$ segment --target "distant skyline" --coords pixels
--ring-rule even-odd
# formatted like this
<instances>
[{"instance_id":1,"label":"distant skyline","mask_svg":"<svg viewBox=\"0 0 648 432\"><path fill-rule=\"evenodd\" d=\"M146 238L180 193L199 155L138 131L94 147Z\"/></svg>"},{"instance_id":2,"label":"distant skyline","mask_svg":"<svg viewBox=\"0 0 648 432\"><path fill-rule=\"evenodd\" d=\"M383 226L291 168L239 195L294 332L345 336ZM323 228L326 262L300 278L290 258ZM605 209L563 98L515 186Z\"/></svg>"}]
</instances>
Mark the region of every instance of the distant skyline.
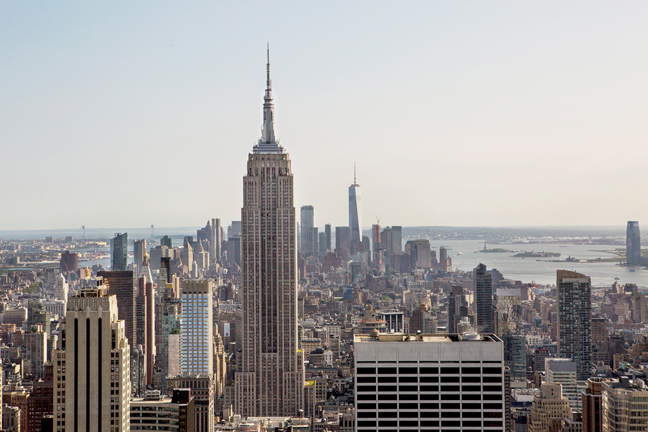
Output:
<instances>
[{"instance_id":1,"label":"distant skyline","mask_svg":"<svg viewBox=\"0 0 648 432\"><path fill-rule=\"evenodd\" d=\"M266 42L270 44L277 135L292 158L297 206L314 205L317 225L348 225L348 188L353 182L353 163L357 163L357 182L363 188L362 226L368 227L379 218L382 226L624 226L629 219L648 224L648 172L643 165L648 156L648 92L645 23L648 18L648 3L636 2L590 4L551 2L533 3L367 2L312 4L280 2L225 3L115 2L109 4L0 2L0 162L0 231L105 227L197 227L216 216L226 225L240 218L245 160L261 134Z\"/></svg>"}]
</instances>

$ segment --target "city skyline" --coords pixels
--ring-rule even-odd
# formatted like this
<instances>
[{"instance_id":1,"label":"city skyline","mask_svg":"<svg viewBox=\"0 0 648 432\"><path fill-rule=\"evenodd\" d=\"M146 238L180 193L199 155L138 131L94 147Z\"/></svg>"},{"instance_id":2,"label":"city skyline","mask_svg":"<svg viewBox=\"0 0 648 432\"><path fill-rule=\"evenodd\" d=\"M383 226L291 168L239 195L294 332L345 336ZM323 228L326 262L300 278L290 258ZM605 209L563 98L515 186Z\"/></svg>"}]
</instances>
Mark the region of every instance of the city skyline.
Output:
<instances>
[{"instance_id":1,"label":"city skyline","mask_svg":"<svg viewBox=\"0 0 648 432\"><path fill-rule=\"evenodd\" d=\"M246 146L255 142L260 116L253 109L260 90L258 75L267 39L271 42L283 110L278 119L283 139L293 143L291 158L300 162L295 174L304 180L295 189L296 206L314 205L320 221L342 226L346 219L346 193L354 160L364 187L364 227L369 227L377 214L383 225L428 226L610 225L622 220L645 220L648 209L639 199L648 179L639 164L645 154L646 133L639 120L645 110L643 60L633 54L642 49L646 4L635 3L632 9L597 4L584 14L578 5L474 5L463 9L455 5L421 4L396 7L383 3L370 9L359 5L288 8L282 5L258 5L258 9L207 5L200 7L166 5L152 14L146 5L130 5L128 14L111 6L53 7L7 4L0 6L0 46L7 55L0 69L7 78L0 87L6 97L0 128L4 157L12 162L2 174L5 196L14 206L0 218L2 229L52 229L79 226L199 226L211 215L236 221L241 190L230 181L241 176ZM210 171L206 181L187 189L182 182L163 181L166 196L181 194L193 205L191 215L159 198L160 167L180 178ZM568 214L557 211L575 196L586 202L606 203L595 212ZM121 202L98 213L86 204L91 198ZM28 202L48 209L48 218L41 217ZM97 164L121 172L115 177L96 169ZM152 200L141 200L141 185L148 186ZM622 187L630 180L637 186L631 192ZM476 206L491 210L477 214L469 210ZM488 193L473 194L476 184ZM144 13L151 19L141 28ZM432 192L435 200L420 200ZM538 175L527 176L531 166ZM273 21L273 29L260 24ZM206 200L216 192L219 200Z\"/></svg>"}]
</instances>

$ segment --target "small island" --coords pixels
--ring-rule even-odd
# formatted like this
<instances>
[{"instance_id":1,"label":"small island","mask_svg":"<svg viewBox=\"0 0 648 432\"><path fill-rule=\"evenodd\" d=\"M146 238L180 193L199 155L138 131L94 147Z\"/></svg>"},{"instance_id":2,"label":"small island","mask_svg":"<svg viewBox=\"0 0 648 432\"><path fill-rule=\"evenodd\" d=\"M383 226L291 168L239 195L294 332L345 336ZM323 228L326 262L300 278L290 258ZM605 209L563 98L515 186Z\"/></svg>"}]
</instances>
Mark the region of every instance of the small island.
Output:
<instances>
[{"instance_id":1,"label":"small island","mask_svg":"<svg viewBox=\"0 0 648 432\"><path fill-rule=\"evenodd\" d=\"M536 252L532 251L530 252L521 252L514 255L512 256L514 257L527 258L543 258L556 257L560 257L561 255L560 253L548 252Z\"/></svg>"},{"instance_id":2,"label":"small island","mask_svg":"<svg viewBox=\"0 0 648 432\"><path fill-rule=\"evenodd\" d=\"M483 249L476 252L485 253L512 253L513 251L501 248L495 248L491 249Z\"/></svg>"}]
</instances>

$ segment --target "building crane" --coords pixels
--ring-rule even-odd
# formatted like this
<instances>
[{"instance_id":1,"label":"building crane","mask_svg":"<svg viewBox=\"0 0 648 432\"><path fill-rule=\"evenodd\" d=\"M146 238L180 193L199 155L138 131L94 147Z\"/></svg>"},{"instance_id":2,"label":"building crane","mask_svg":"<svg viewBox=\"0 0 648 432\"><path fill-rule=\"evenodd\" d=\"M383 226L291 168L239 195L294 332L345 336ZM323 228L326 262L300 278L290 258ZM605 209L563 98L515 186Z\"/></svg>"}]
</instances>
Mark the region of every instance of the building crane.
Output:
<instances>
[{"instance_id":1,"label":"building crane","mask_svg":"<svg viewBox=\"0 0 648 432\"><path fill-rule=\"evenodd\" d=\"M464 260L460 265L456 267L456 271L458 272L460 268L465 262Z\"/></svg>"}]
</instances>

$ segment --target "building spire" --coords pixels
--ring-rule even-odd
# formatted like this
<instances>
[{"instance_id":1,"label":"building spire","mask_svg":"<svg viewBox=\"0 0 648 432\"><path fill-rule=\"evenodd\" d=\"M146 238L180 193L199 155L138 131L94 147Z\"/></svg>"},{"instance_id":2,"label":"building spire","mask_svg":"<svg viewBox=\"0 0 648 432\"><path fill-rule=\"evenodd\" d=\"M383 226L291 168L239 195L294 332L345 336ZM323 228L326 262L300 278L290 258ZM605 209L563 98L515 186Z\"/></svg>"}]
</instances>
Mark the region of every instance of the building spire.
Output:
<instances>
[{"instance_id":1,"label":"building spire","mask_svg":"<svg viewBox=\"0 0 648 432\"><path fill-rule=\"evenodd\" d=\"M268 41L267 48L267 89L271 89L270 70L269 51L269 43Z\"/></svg>"},{"instance_id":2,"label":"building spire","mask_svg":"<svg viewBox=\"0 0 648 432\"><path fill-rule=\"evenodd\" d=\"M267 78L263 109L263 119L262 134L257 145L254 148L254 153L282 153L284 152L283 148L279 145L275 137L274 126L274 108L270 75L269 44L267 46Z\"/></svg>"},{"instance_id":3,"label":"building spire","mask_svg":"<svg viewBox=\"0 0 648 432\"><path fill-rule=\"evenodd\" d=\"M354 161L354 185L357 184L356 177L356 164Z\"/></svg>"}]
</instances>

